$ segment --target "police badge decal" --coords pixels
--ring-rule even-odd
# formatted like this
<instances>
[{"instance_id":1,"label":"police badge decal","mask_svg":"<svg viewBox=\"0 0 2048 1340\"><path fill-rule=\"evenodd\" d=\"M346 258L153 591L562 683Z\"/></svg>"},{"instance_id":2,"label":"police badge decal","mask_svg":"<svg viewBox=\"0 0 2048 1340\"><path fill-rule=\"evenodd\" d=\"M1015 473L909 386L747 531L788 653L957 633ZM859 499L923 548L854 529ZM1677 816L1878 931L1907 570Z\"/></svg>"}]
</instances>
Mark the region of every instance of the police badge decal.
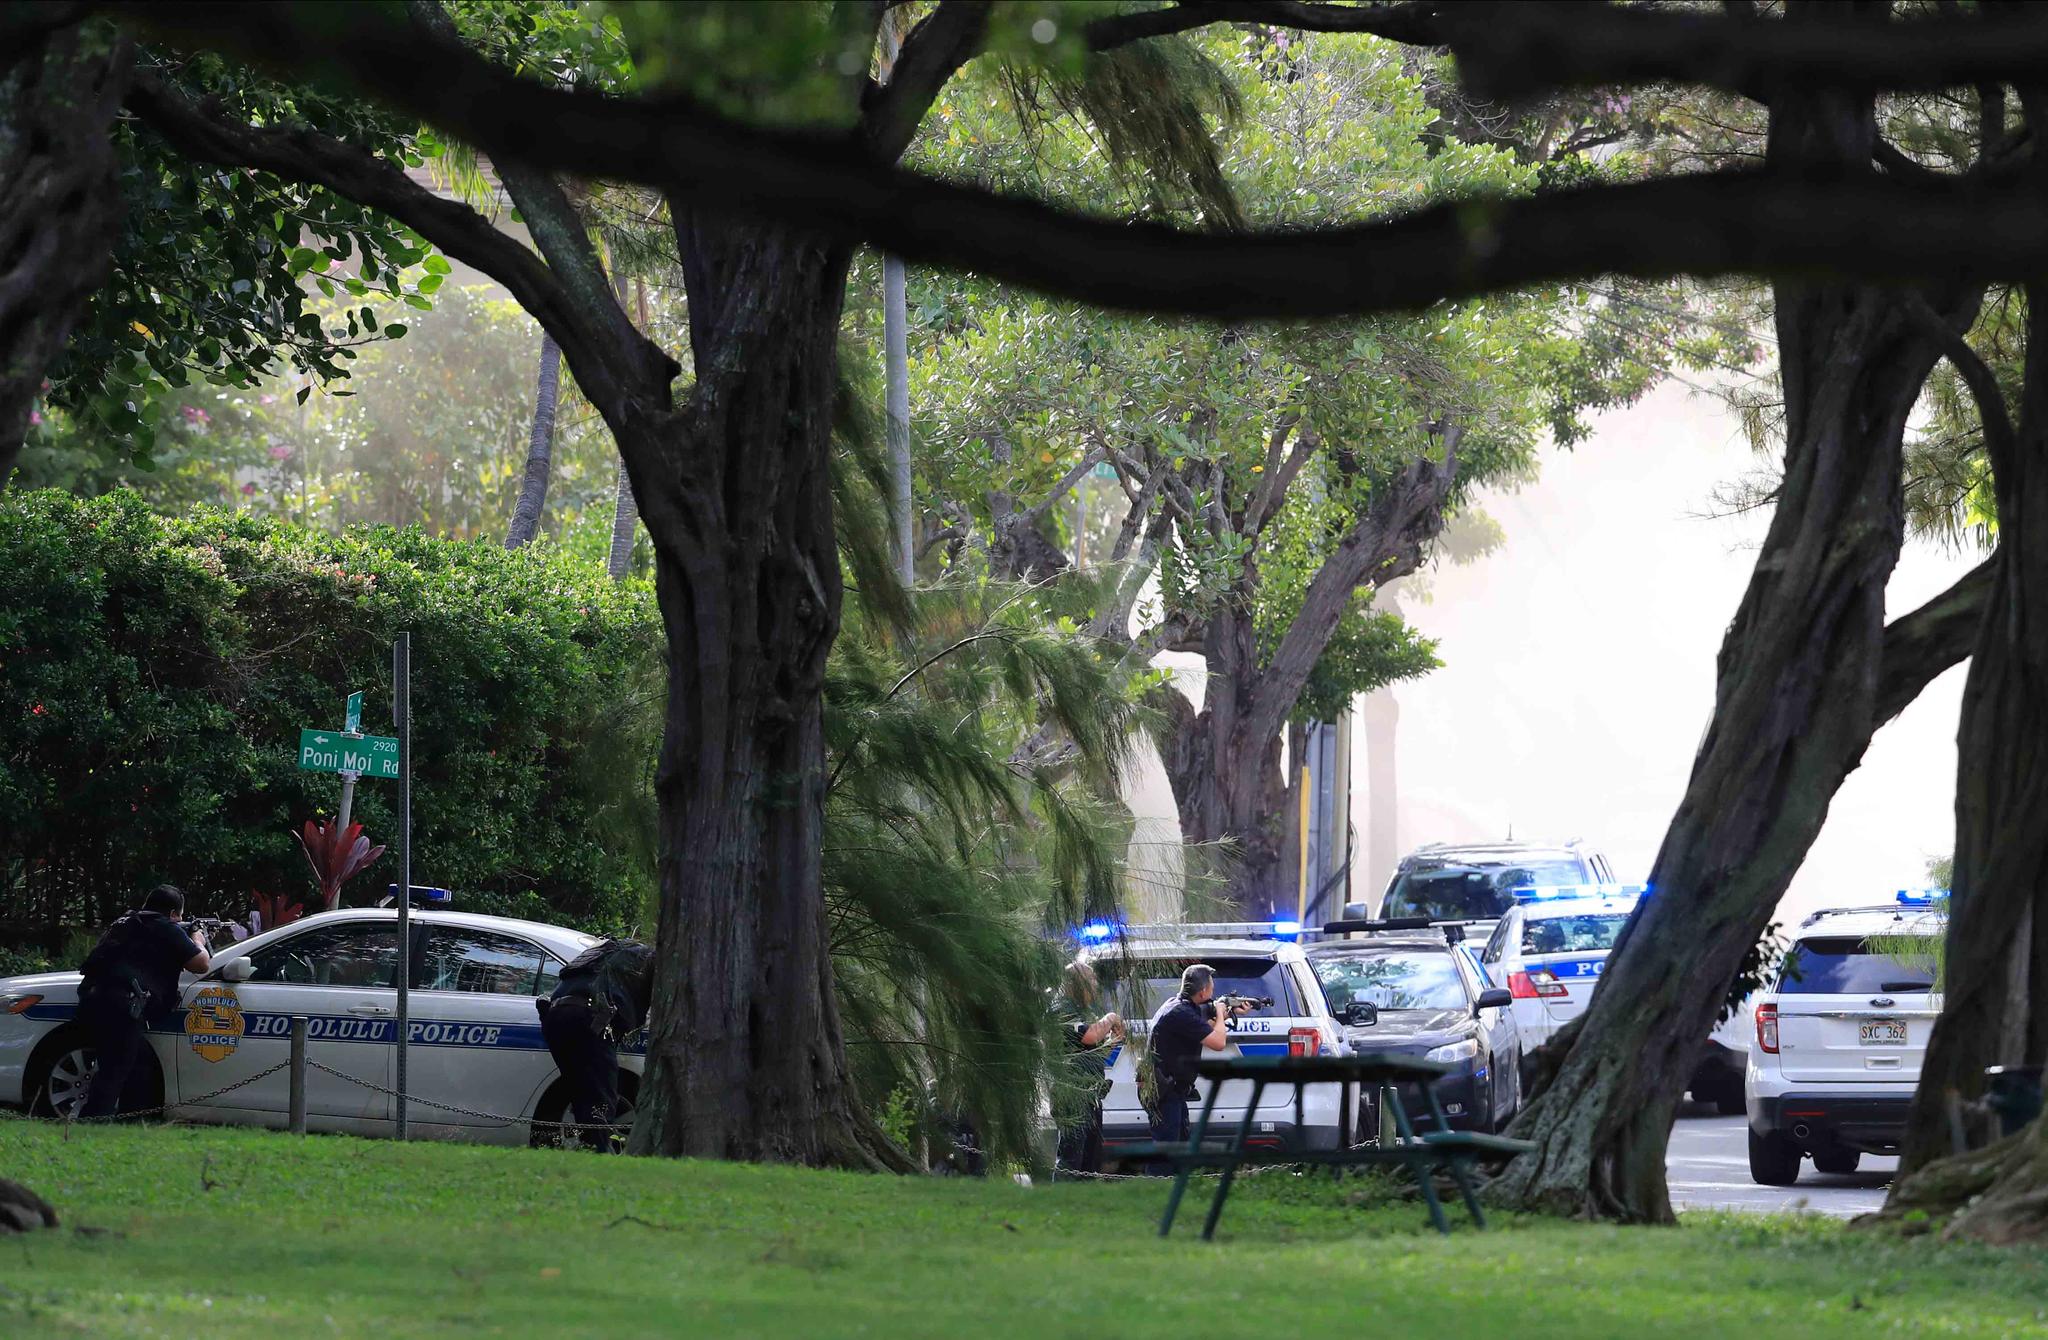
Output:
<instances>
[{"instance_id":1,"label":"police badge decal","mask_svg":"<svg viewBox=\"0 0 2048 1340\"><path fill-rule=\"evenodd\" d=\"M189 1003L184 1026L192 1051L209 1062L217 1063L235 1052L244 1033L245 1023L239 999L231 985L220 983L210 983L200 987Z\"/></svg>"}]
</instances>

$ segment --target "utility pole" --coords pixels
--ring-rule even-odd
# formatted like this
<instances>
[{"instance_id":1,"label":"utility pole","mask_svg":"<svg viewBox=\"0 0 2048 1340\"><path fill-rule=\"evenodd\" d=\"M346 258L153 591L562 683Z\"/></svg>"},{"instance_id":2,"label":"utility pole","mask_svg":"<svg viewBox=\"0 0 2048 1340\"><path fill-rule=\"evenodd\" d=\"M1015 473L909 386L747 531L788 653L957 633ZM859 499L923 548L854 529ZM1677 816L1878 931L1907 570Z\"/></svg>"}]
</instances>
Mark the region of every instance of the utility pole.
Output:
<instances>
[{"instance_id":1,"label":"utility pole","mask_svg":"<svg viewBox=\"0 0 2048 1340\"><path fill-rule=\"evenodd\" d=\"M904 264L897 255L884 255L884 328L887 434L892 470L891 518L900 577L907 587L915 582L907 362L907 305ZM878 82L888 84L899 47L893 9L883 17Z\"/></svg>"}]
</instances>

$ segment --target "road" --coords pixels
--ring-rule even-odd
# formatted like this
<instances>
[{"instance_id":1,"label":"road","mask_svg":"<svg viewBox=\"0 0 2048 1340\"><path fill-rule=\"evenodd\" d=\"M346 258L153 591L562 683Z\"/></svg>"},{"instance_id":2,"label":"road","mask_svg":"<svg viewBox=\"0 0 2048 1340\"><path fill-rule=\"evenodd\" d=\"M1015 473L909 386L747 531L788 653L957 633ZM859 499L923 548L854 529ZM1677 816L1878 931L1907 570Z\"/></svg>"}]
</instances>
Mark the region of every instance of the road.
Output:
<instances>
[{"instance_id":1,"label":"road","mask_svg":"<svg viewBox=\"0 0 2048 1340\"><path fill-rule=\"evenodd\" d=\"M1798 1184L1782 1189L1752 1183L1748 1172L1745 1118L1695 1115L1712 1109L1689 1106L1682 1110L1671 1135L1667 1165L1670 1192L1675 1209L1733 1209L1764 1212L1805 1211L1849 1218L1881 1207L1898 1160L1866 1154L1857 1173L1836 1176L1817 1172L1809 1160L1803 1164Z\"/></svg>"}]
</instances>

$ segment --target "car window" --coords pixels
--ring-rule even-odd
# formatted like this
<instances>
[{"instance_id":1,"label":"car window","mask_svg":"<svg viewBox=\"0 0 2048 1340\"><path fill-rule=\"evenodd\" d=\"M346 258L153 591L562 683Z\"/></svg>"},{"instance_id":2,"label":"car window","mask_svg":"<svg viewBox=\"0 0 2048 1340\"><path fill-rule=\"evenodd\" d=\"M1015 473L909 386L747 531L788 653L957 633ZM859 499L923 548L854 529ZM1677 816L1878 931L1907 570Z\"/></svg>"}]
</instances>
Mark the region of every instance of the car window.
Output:
<instances>
[{"instance_id":1,"label":"car window","mask_svg":"<svg viewBox=\"0 0 2048 1340\"><path fill-rule=\"evenodd\" d=\"M1477 990L1489 989L1496 985L1486 964L1468 947L1464 947L1461 951L1473 974Z\"/></svg>"},{"instance_id":2,"label":"car window","mask_svg":"<svg viewBox=\"0 0 2048 1340\"><path fill-rule=\"evenodd\" d=\"M1511 910L1497 924L1482 954L1483 961L1489 964L1498 963L1504 959L1517 934L1522 921L1522 914L1518 911Z\"/></svg>"},{"instance_id":3,"label":"car window","mask_svg":"<svg viewBox=\"0 0 2048 1340\"><path fill-rule=\"evenodd\" d=\"M264 946L249 955L254 969L250 981L344 987L396 989L397 939L395 925L389 922L354 922L311 928Z\"/></svg>"},{"instance_id":4,"label":"car window","mask_svg":"<svg viewBox=\"0 0 2048 1340\"><path fill-rule=\"evenodd\" d=\"M1528 954L1546 954L1610 950L1628 919L1628 914L1589 914L1585 915L1546 917L1530 916L1525 923L1522 935L1522 951Z\"/></svg>"},{"instance_id":5,"label":"car window","mask_svg":"<svg viewBox=\"0 0 2048 1340\"><path fill-rule=\"evenodd\" d=\"M1366 1001L1383 1010L1438 1009L1463 1009L1468 1003L1465 985L1450 949L1371 952L1317 957L1312 962L1334 1013L1341 1015L1353 1002Z\"/></svg>"},{"instance_id":6,"label":"car window","mask_svg":"<svg viewBox=\"0 0 2048 1340\"><path fill-rule=\"evenodd\" d=\"M491 931L441 925L432 926L422 954L417 957L412 977L413 987L424 990L531 996L536 994L549 956L539 946L521 938Z\"/></svg>"},{"instance_id":7,"label":"car window","mask_svg":"<svg viewBox=\"0 0 2048 1340\"><path fill-rule=\"evenodd\" d=\"M1458 865L1437 865L1412 869L1397 876L1381 910L1383 918L1418 917L1447 920L1490 920L1503 914L1514 904L1509 889L1528 882L1525 871L1493 867L1481 868Z\"/></svg>"},{"instance_id":8,"label":"car window","mask_svg":"<svg viewBox=\"0 0 2048 1340\"><path fill-rule=\"evenodd\" d=\"M1786 956L1777 989L1780 994L1866 994L1890 992L1922 992L1932 990L1932 941L1927 958L1912 954L1903 958L1876 951L1867 941L1854 937L1818 937L1800 940Z\"/></svg>"},{"instance_id":9,"label":"car window","mask_svg":"<svg viewBox=\"0 0 2048 1340\"><path fill-rule=\"evenodd\" d=\"M1200 961L1215 969L1215 996L1234 995L1273 999L1274 1005L1249 1011L1241 1017L1297 1017L1307 1013L1294 980L1278 960L1266 957L1209 956L1200 958L1104 959L1093 964L1119 1012L1129 1019L1149 1019L1179 992L1183 969Z\"/></svg>"}]
</instances>

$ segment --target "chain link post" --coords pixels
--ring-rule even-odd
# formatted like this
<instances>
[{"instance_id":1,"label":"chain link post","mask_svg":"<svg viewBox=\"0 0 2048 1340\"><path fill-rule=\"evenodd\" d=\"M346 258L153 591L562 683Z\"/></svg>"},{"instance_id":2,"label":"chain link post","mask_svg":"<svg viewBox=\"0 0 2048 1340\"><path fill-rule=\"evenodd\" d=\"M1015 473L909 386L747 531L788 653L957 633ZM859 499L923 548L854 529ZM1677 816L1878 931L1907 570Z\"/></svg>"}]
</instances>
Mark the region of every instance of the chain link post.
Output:
<instances>
[{"instance_id":1,"label":"chain link post","mask_svg":"<svg viewBox=\"0 0 2048 1340\"><path fill-rule=\"evenodd\" d=\"M296 1135L305 1135L307 1127L306 1078L307 1044L310 1019L306 1016L292 1016L291 1021L290 1046L290 1097L289 1101L290 1131Z\"/></svg>"}]
</instances>

